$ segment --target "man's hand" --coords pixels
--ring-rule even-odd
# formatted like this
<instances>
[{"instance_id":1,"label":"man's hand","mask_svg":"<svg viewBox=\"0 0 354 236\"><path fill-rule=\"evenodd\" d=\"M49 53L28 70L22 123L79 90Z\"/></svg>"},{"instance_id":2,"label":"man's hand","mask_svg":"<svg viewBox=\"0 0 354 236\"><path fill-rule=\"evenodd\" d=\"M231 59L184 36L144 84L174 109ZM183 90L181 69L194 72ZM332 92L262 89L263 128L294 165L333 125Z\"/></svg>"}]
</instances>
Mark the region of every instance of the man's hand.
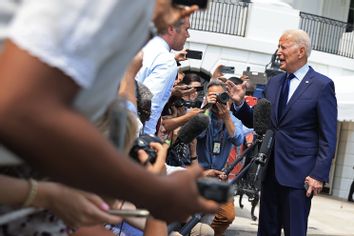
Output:
<instances>
[{"instance_id":1,"label":"man's hand","mask_svg":"<svg viewBox=\"0 0 354 236\"><path fill-rule=\"evenodd\" d=\"M245 81L242 84L236 85L232 82L230 81L226 81L227 89L229 94L231 98L237 105L241 105L242 102L245 96L246 92L247 84L249 82Z\"/></svg>"},{"instance_id":2,"label":"man's hand","mask_svg":"<svg viewBox=\"0 0 354 236\"><path fill-rule=\"evenodd\" d=\"M222 118L224 121L230 117L230 115L228 107L226 104L223 104L218 102L217 104L216 102L216 107L218 108L218 112L217 113L218 117Z\"/></svg>"},{"instance_id":3,"label":"man's hand","mask_svg":"<svg viewBox=\"0 0 354 236\"><path fill-rule=\"evenodd\" d=\"M220 180L224 180L228 177L227 176L224 172L218 170L212 169L208 169L203 172L203 177L216 177L220 179Z\"/></svg>"},{"instance_id":4,"label":"man's hand","mask_svg":"<svg viewBox=\"0 0 354 236\"><path fill-rule=\"evenodd\" d=\"M195 88L193 88L187 85L176 85L178 86L174 86L172 90L171 96L180 98L184 96L189 95L196 92Z\"/></svg>"},{"instance_id":5,"label":"man's hand","mask_svg":"<svg viewBox=\"0 0 354 236\"><path fill-rule=\"evenodd\" d=\"M184 221L191 215L195 213L215 213L219 206L216 202L203 198L199 193L197 186L197 179L202 176L202 168L197 165L192 165L191 167L183 171L177 171L172 174L161 178L165 179L161 182L162 190L167 188L171 191L164 191L163 195L166 199L157 199L148 206L144 206L150 211L154 217L168 221Z\"/></svg>"},{"instance_id":6,"label":"man's hand","mask_svg":"<svg viewBox=\"0 0 354 236\"><path fill-rule=\"evenodd\" d=\"M309 197L312 195L312 193L316 196L322 191L323 187L323 182L317 180L309 176L308 175L305 179L305 184L307 187L306 196Z\"/></svg>"},{"instance_id":7,"label":"man's hand","mask_svg":"<svg viewBox=\"0 0 354 236\"><path fill-rule=\"evenodd\" d=\"M186 49L183 49L183 50L175 52L175 60L178 61L178 62L187 60L186 56L187 54L187 53Z\"/></svg>"},{"instance_id":8,"label":"man's hand","mask_svg":"<svg viewBox=\"0 0 354 236\"><path fill-rule=\"evenodd\" d=\"M188 110L187 114L189 114L191 118L202 112L203 112L203 110L199 108L192 108Z\"/></svg>"},{"instance_id":9,"label":"man's hand","mask_svg":"<svg viewBox=\"0 0 354 236\"><path fill-rule=\"evenodd\" d=\"M167 154L169 146L168 144L161 144L156 142L152 142L151 144L150 142L150 147L154 149L156 151L157 155L156 160L154 164L152 164L149 162L147 163L146 162L149 158L147 153L143 150L142 149L138 151L138 156L139 160L141 163L145 163L147 164L146 165L147 170L153 173L158 174L165 174L166 170L165 165Z\"/></svg>"},{"instance_id":10,"label":"man's hand","mask_svg":"<svg viewBox=\"0 0 354 236\"><path fill-rule=\"evenodd\" d=\"M221 77L225 75L221 72L221 68L225 65L219 64L221 65L218 65L214 71L210 80L214 79L218 79L216 78Z\"/></svg>"}]
</instances>

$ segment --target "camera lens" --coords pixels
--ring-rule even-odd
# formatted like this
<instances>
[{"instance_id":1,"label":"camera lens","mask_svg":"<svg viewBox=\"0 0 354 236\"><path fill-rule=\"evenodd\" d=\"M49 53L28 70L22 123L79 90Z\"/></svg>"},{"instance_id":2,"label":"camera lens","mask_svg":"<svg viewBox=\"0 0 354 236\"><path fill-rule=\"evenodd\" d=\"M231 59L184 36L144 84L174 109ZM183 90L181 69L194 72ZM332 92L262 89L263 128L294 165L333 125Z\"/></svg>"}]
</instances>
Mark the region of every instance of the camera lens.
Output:
<instances>
[{"instance_id":1,"label":"camera lens","mask_svg":"<svg viewBox=\"0 0 354 236\"><path fill-rule=\"evenodd\" d=\"M218 102L224 104L226 104L230 97L229 96L227 92L222 92L224 93L218 94L217 99Z\"/></svg>"}]
</instances>

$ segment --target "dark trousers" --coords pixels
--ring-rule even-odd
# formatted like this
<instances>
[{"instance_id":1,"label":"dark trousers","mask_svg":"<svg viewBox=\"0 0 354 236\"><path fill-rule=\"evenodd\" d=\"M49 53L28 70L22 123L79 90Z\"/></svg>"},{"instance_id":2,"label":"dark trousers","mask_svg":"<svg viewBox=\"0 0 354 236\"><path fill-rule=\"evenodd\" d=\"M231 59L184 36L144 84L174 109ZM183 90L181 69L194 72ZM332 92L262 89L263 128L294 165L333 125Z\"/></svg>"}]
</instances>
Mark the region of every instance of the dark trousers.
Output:
<instances>
[{"instance_id":1,"label":"dark trousers","mask_svg":"<svg viewBox=\"0 0 354 236\"><path fill-rule=\"evenodd\" d=\"M311 204L311 198L306 197L305 193L305 189L298 189L282 186L277 182L274 173L273 167L269 168L267 176L262 186L261 194L260 207L258 232L258 236L281 236L281 229L283 228L286 236L306 236L307 230L308 220Z\"/></svg>"},{"instance_id":2,"label":"dark trousers","mask_svg":"<svg viewBox=\"0 0 354 236\"><path fill-rule=\"evenodd\" d=\"M354 187L354 179L353 181L350 188L348 197L348 201L353 202L354 200L353 201Z\"/></svg>"}]
</instances>

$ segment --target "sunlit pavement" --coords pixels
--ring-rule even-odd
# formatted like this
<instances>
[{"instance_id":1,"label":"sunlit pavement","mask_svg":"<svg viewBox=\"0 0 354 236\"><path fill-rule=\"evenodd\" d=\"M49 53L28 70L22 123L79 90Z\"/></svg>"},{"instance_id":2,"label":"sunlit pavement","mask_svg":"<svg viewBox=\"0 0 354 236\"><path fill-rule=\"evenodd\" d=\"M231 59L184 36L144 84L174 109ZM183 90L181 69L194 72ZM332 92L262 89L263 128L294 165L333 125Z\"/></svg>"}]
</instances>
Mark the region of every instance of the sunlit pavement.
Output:
<instances>
[{"instance_id":1,"label":"sunlit pavement","mask_svg":"<svg viewBox=\"0 0 354 236\"><path fill-rule=\"evenodd\" d=\"M313 198L309 221L308 235L315 236L354 236L354 204L341 199L336 199L333 197L325 195L321 195ZM251 205L246 197L244 197L242 202L245 208L241 209L238 204L239 196L235 197L236 217L232 225L228 229L225 235L228 236L240 235L245 236L255 236L257 233L258 221L252 221L250 212L251 210ZM255 211L255 215L258 216L258 205Z\"/></svg>"}]
</instances>

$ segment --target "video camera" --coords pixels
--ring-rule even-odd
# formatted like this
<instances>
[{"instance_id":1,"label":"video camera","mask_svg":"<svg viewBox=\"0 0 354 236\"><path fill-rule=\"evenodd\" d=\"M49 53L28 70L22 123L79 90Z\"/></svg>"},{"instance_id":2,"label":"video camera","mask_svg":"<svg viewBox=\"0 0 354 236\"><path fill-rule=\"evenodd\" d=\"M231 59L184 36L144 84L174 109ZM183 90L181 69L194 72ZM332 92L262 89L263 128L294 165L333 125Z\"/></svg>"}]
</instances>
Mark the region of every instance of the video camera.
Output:
<instances>
[{"instance_id":1,"label":"video camera","mask_svg":"<svg viewBox=\"0 0 354 236\"><path fill-rule=\"evenodd\" d=\"M163 143L159 137L152 135L141 135L143 136L139 136L135 141L131 149L129 154L132 159L139 163L140 163L140 161L137 154L139 150L144 150L148 155L148 159L146 163L149 162L153 165L156 161L157 155L156 151L152 148L150 147L150 143L153 142Z\"/></svg>"}]
</instances>

